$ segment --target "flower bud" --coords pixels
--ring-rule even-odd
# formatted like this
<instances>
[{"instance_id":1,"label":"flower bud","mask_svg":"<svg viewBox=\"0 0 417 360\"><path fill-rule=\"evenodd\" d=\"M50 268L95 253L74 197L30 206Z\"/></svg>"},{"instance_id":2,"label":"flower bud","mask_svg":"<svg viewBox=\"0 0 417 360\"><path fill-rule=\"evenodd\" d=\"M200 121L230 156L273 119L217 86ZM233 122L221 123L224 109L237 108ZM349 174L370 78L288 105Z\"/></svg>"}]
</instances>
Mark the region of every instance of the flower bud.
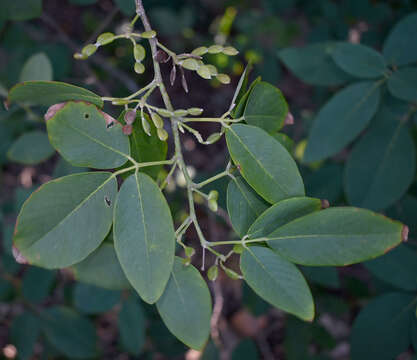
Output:
<instances>
[{"instance_id":1,"label":"flower bud","mask_svg":"<svg viewBox=\"0 0 417 360\"><path fill-rule=\"evenodd\" d=\"M102 34L98 36L97 41L100 45L105 45L111 43L114 39L115 35L114 34L110 32L105 32L107 33L102 33Z\"/></svg>"},{"instance_id":2,"label":"flower bud","mask_svg":"<svg viewBox=\"0 0 417 360\"><path fill-rule=\"evenodd\" d=\"M207 47L202 46L197 48L192 51L192 55L199 56L201 56L207 53L208 50Z\"/></svg>"},{"instance_id":3,"label":"flower bud","mask_svg":"<svg viewBox=\"0 0 417 360\"><path fill-rule=\"evenodd\" d=\"M198 116L202 114L204 110L200 108L192 107L194 108L191 108L187 109L188 114L194 116Z\"/></svg>"},{"instance_id":4,"label":"flower bud","mask_svg":"<svg viewBox=\"0 0 417 360\"><path fill-rule=\"evenodd\" d=\"M162 128L164 124L162 118L156 113L152 112L151 114L151 118L154 124L157 129Z\"/></svg>"},{"instance_id":5,"label":"flower bud","mask_svg":"<svg viewBox=\"0 0 417 360\"><path fill-rule=\"evenodd\" d=\"M145 133L149 136L151 136L151 131L150 126L148 122L144 116L142 116L141 120L143 129Z\"/></svg>"},{"instance_id":6,"label":"flower bud","mask_svg":"<svg viewBox=\"0 0 417 360\"><path fill-rule=\"evenodd\" d=\"M160 128L158 128L157 131L158 138L162 141L166 141L168 138L168 133L164 130L166 129Z\"/></svg>"},{"instance_id":7,"label":"flower bud","mask_svg":"<svg viewBox=\"0 0 417 360\"><path fill-rule=\"evenodd\" d=\"M219 194L217 190L211 190L208 195L208 200L216 200L217 202Z\"/></svg>"},{"instance_id":8,"label":"flower bud","mask_svg":"<svg viewBox=\"0 0 417 360\"><path fill-rule=\"evenodd\" d=\"M219 74L216 76L217 80L218 80L223 84L229 84L231 80L229 76L226 74Z\"/></svg>"},{"instance_id":9,"label":"flower bud","mask_svg":"<svg viewBox=\"0 0 417 360\"><path fill-rule=\"evenodd\" d=\"M165 63L169 60L170 56L164 51L162 50L158 50L154 58L158 63Z\"/></svg>"},{"instance_id":10,"label":"flower bud","mask_svg":"<svg viewBox=\"0 0 417 360\"><path fill-rule=\"evenodd\" d=\"M244 250L244 247L240 244L235 244L233 248L233 252L237 254L242 254Z\"/></svg>"},{"instance_id":11,"label":"flower bud","mask_svg":"<svg viewBox=\"0 0 417 360\"><path fill-rule=\"evenodd\" d=\"M177 109L179 110L175 110L173 114L174 114L175 117L183 117L187 115L188 115L188 111L183 109Z\"/></svg>"},{"instance_id":12,"label":"flower bud","mask_svg":"<svg viewBox=\"0 0 417 360\"><path fill-rule=\"evenodd\" d=\"M194 248L187 246L186 246L184 250L185 250L185 255L190 258L191 257L195 254L195 252Z\"/></svg>"},{"instance_id":13,"label":"flower bud","mask_svg":"<svg viewBox=\"0 0 417 360\"><path fill-rule=\"evenodd\" d=\"M140 62L136 62L134 66L134 69L137 74L141 74L144 73L145 69L144 65Z\"/></svg>"},{"instance_id":14,"label":"flower bud","mask_svg":"<svg viewBox=\"0 0 417 360\"><path fill-rule=\"evenodd\" d=\"M130 135L131 134L133 129L132 125L124 125L122 129L123 133L123 134L128 135Z\"/></svg>"},{"instance_id":15,"label":"flower bud","mask_svg":"<svg viewBox=\"0 0 417 360\"><path fill-rule=\"evenodd\" d=\"M97 48L96 46L92 44L87 44L81 51L82 55L86 57L88 57L92 55L96 52Z\"/></svg>"},{"instance_id":16,"label":"flower bud","mask_svg":"<svg viewBox=\"0 0 417 360\"><path fill-rule=\"evenodd\" d=\"M223 133L212 133L208 138L207 137L206 144L212 144L219 140L221 138L222 134Z\"/></svg>"},{"instance_id":17,"label":"flower bud","mask_svg":"<svg viewBox=\"0 0 417 360\"><path fill-rule=\"evenodd\" d=\"M186 69L194 71L198 69L200 65L199 64L197 60L192 58L187 58L189 59L185 59L181 64L182 67Z\"/></svg>"},{"instance_id":18,"label":"flower bud","mask_svg":"<svg viewBox=\"0 0 417 360\"><path fill-rule=\"evenodd\" d=\"M239 52L238 50L231 46L228 46L224 48L222 52L223 52L223 54L230 56L234 56L238 54Z\"/></svg>"},{"instance_id":19,"label":"flower bud","mask_svg":"<svg viewBox=\"0 0 417 360\"><path fill-rule=\"evenodd\" d=\"M223 268L227 276L234 280L237 280L241 278L241 276L234 271L228 268L225 267Z\"/></svg>"},{"instance_id":20,"label":"flower bud","mask_svg":"<svg viewBox=\"0 0 417 360\"><path fill-rule=\"evenodd\" d=\"M134 57L137 63L138 62L142 62L145 57L146 52L144 47L142 45L138 44L137 43L134 47L133 51Z\"/></svg>"},{"instance_id":21,"label":"flower bud","mask_svg":"<svg viewBox=\"0 0 417 360\"><path fill-rule=\"evenodd\" d=\"M124 121L125 119L126 124L131 125L135 121L136 117L136 110L130 110L126 112L124 116Z\"/></svg>"},{"instance_id":22,"label":"flower bud","mask_svg":"<svg viewBox=\"0 0 417 360\"><path fill-rule=\"evenodd\" d=\"M172 112L167 110L167 109L158 108L156 111L162 116L169 118L173 116L173 113Z\"/></svg>"},{"instance_id":23,"label":"flower bud","mask_svg":"<svg viewBox=\"0 0 417 360\"><path fill-rule=\"evenodd\" d=\"M202 78L207 79L211 79L211 73L210 68L206 65L201 65L197 70L197 72Z\"/></svg>"},{"instance_id":24,"label":"flower bud","mask_svg":"<svg viewBox=\"0 0 417 360\"><path fill-rule=\"evenodd\" d=\"M183 258L182 261L183 265L188 266L191 264L191 258Z\"/></svg>"},{"instance_id":25,"label":"flower bud","mask_svg":"<svg viewBox=\"0 0 417 360\"><path fill-rule=\"evenodd\" d=\"M152 30L148 31L146 31L142 33L141 32L141 37L147 39L153 38L157 35L156 31Z\"/></svg>"},{"instance_id":26,"label":"flower bud","mask_svg":"<svg viewBox=\"0 0 417 360\"><path fill-rule=\"evenodd\" d=\"M73 57L75 58L73 59L80 60L84 60L88 57L87 56L82 54L83 53L74 53Z\"/></svg>"},{"instance_id":27,"label":"flower bud","mask_svg":"<svg viewBox=\"0 0 417 360\"><path fill-rule=\"evenodd\" d=\"M219 45L213 45L208 48L208 53L213 54L217 54L223 51L223 46Z\"/></svg>"},{"instance_id":28,"label":"flower bud","mask_svg":"<svg viewBox=\"0 0 417 360\"><path fill-rule=\"evenodd\" d=\"M218 70L217 69L214 65L209 64L207 65L206 65L210 71L211 76L216 76L218 74Z\"/></svg>"},{"instance_id":29,"label":"flower bud","mask_svg":"<svg viewBox=\"0 0 417 360\"><path fill-rule=\"evenodd\" d=\"M210 267L207 272L207 276L209 280L214 281L217 279L218 275L218 267L215 265L214 265Z\"/></svg>"},{"instance_id":30,"label":"flower bud","mask_svg":"<svg viewBox=\"0 0 417 360\"><path fill-rule=\"evenodd\" d=\"M216 212L217 212L218 208L217 200L213 199L209 199L208 202L208 206L211 211Z\"/></svg>"}]
</instances>

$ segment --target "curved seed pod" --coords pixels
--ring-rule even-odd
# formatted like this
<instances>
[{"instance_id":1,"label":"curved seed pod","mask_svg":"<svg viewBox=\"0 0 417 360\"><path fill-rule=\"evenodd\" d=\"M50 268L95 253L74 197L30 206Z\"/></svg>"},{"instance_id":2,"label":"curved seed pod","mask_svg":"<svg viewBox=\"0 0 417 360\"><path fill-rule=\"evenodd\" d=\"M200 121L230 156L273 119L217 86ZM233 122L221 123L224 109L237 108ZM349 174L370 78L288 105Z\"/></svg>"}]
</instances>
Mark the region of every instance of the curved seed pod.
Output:
<instances>
[{"instance_id":1,"label":"curved seed pod","mask_svg":"<svg viewBox=\"0 0 417 360\"><path fill-rule=\"evenodd\" d=\"M174 61L173 64L170 74L170 82L171 86L173 86L175 82L176 76L176 67Z\"/></svg>"},{"instance_id":2,"label":"curved seed pod","mask_svg":"<svg viewBox=\"0 0 417 360\"><path fill-rule=\"evenodd\" d=\"M184 71L182 67L180 68L181 74L181 83L183 88L186 93L188 93L189 89L188 90L188 85L186 80Z\"/></svg>"},{"instance_id":3,"label":"curved seed pod","mask_svg":"<svg viewBox=\"0 0 417 360\"><path fill-rule=\"evenodd\" d=\"M232 270L228 268L224 267L223 269L228 277L229 277L234 280L237 280L241 278L241 276L239 274Z\"/></svg>"}]
</instances>

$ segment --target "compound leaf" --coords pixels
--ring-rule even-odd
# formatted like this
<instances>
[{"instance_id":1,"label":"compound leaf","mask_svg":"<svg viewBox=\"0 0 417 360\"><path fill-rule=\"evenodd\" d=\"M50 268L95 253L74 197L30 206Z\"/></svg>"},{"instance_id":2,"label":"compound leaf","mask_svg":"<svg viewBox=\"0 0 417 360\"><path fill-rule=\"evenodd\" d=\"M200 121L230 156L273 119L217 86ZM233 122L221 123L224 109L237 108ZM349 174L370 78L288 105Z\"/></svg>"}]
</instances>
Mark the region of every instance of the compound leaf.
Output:
<instances>
[{"instance_id":1,"label":"compound leaf","mask_svg":"<svg viewBox=\"0 0 417 360\"><path fill-rule=\"evenodd\" d=\"M48 268L60 268L69 266L81 261L99 246L110 229L112 221L112 212L117 190L117 182L110 172L91 172L66 176L49 182L43 185L28 198L24 204L18 217L13 240L15 246L21 254L29 263Z\"/></svg>"},{"instance_id":2,"label":"compound leaf","mask_svg":"<svg viewBox=\"0 0 417 360\"><path fill-rule=\"evenodd\" d=\"M181 258L176 257L170 279L163 294L156 304L158 311L169 330L180 340L188 346L194 349L202 349L208 339L210 331L210 322L212 309L211 296L206 283L197 269L190 265L187 266L183 265Z\"/></svg>"},{"instance_id":3,"label":"compound leaf","mask_svg":"<svg viewBox=\"0 0 417 360\"><path fill-rule=\"evenodd\" d=\"M156 302L163 292L169 279L174 260L175 244L175 235L173 222L168 204L157 184L147 175L140 173L136 173L125 180L121 187L114 210L114 226L113 231L116 253L127 278L143 300L151 304Z\"/></svg>"},{"instance_id":4,"label":"compound leaf","mask_svg":"<svg viewBox=\"0 0 417 360\"><path fill-rule=\"evenodd\" d=\"M260 128L248 125L239 124L235 124L228 129L226 133L227 146L234 162L238 167L242 175L252 188L268 202L274 203L286 198L304 195L304 185L296 164L292 157L285 148L274 138Z\"/></svg>"},{"instance_id":5,"label":"compound leaf","mask_svg":"<svg viewBox=\"0 0 417 360\"><path fill-rule=\"evenodd\" d=\"M310 290L306 281L301 273L296 266L267 247L251 246L242 253L240 267L245 280L254 291L261 297L276 307L292 314L304 320L311 321L314 317L314 302Z\"/></svg>"}]
</instances>

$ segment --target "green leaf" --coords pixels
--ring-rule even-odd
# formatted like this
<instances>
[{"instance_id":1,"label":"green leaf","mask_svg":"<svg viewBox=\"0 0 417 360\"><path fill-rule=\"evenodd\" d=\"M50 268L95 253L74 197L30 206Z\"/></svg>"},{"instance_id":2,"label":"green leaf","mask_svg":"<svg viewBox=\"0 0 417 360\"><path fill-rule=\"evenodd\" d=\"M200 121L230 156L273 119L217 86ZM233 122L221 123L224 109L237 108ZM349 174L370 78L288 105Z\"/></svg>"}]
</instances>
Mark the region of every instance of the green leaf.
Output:
<instances>
[{"instance_id":1,"label":"green leaf","mask_svg":"<svg viewBox=\"0 0 417 360\"><path fill-rule=\"evenodd\" d=\"M38 53L31 56L25 63L21 71L20 76L20 82L31 81L37 81L35 80L44 81L51 81L53 78L53 70L52 65L49 59L46 54L42 53Z\"/></svg>"},{"instance_id":2,"label":"green leaf","mask_svg":"<svg viewBox=\"0 0 417 360\"><path fill-rule=\"evenodd\" d=\"M409 194L406 194L402 199L387 210L387 216L400 221L410 227L410 234L411 238L416 238L417 234L417 218L415 215L417 212L417 197Z\"/></svg>"},{"instance_id":3,"label":"green leaf","mask_svg":"<svg viewBox=\"0 0 417 360\"><path fill-rule=\"evenodd\" d=\"M287 151L291 154L293 150L294 146L294 141L287 135L283 133L276 133L271 135L284 146Z\"/></svg>"},{"instance_id":4,"label":"green leaf","mask_svg":"<svg viewBox=\"0 0 417 360\"><path fill-rule=\"evenodd\" d=\"M259 215L260 215L267 209L269 205L253 191L241 177L237 177L230 181L227 190L227 209L233 228L240 237L243 237L247 232L249 228Z\"/></svg>"},{"instance_id":5,"label":"green leaf","mask_svg":"<svg viewBox=\"0 0 417 360\"><path fill-rule=\"evenodd\" d=\"M119 167L125 163L129 154L129 141L127 136L123 134L121 124L117 123L110 127L106 126L106 120L101 112L95 105L82 102L67 102L64 107L56 112L56 114L47 121L47 128L50 141L54 147L67 161L76 166L88 167L102 169L109 169Z\"/></svg>"},{"instance_id":6,"label":"green leaf","mask_svg":"<svg viewBox=\"0 0 417 360\"><path fill-rule=\"evenodd\" d=\"M0 1L0 20L6 20L23 21L28 20L39 17L42 13L42 0L21 0L17 1Z\"/></svg>"},{"instance_id":7,"label":"green leaf","mask_svg":"<svg viewBox=\"0 0 417 360\"><path fill-rule=\"evenodd\" d=\"M7 100L7 103L11 104L15 102L23 102L35 105L49 106L58 103L69 101L84 101L92 103L99 107L103 107L103 102L100 96L86 89L62 82L52 81L28 81L14 85L9 92Z\"/></svg>"},{"instance_id":8,"label":"green leaf","mask_svg":"<svg viewBox=\"0 0 417 360\"><path fill-rule=\"evenodd\" d=\"M150 130L151 136L148 136L145 132L141 124L141 120L140 113L138 113L135 121L132 125L132 133L129 137L131 157L138 162L148 162L161 161L166 159L168 145L166 141L161 141L157 135L157 129L147 114L144 115L150 126ZM161 165L159 166L153 166L140 168L139 171L143 172L155 179L156 179L160 171L164 167ZM124 122L124 116L125 112L124 110L117 121Z\"/></svg>"},{"instance_id":9,"label":"green leaf","mask_svg":"<svg viewBox=\"0 0 417 360\"><path fill-rule=\"evenodd\" d=\"M103 243L98 249L93 252L83 261L74 265L71 269L76 280L108 289L115 290L122 290L130 288L130 284L125 276L118 260L112 243Z\"/></svg>"},{"instance_id":10,"label":"green leaf","mask_svg":"<svg viewBox=\"0 0 417 360\"><path fill-rule=\"evenodd\" d=\"M401 19L391 31L384 43L383 50L383 54L388 63L393 65L400 66L407 65L417 61L417 48L415 45L415 35L417 32L417 13L415 12Z\"/></svg>"},{"instance_id":11,"label":"green leaf","mask_svg":"<svg viewBox=\"0 0 417 360\"><path fill-rule=\"evenodd\" d=\"M38 267L33 266L27 269L23 276L21 289L23 297L28 301L34 303L41 303L46 300L51 291L53 285L56 279L56 275L55 271L46 270Z\"/></svg>"},{"instance_id":12,"label":"green leaf","mask_svg":"<svg viewBox=\"0 0 417 360\"><path fill-rule=\"evenodd\" d=\"M27 165L37 164L47 159L53 155L55 151L50 144L47 135L42 131L34 130L36 131L27 132L20 136L11 146L8 151L7 156L11 161Z\"/></svg>"},{"instance_id":13,"label":"green leaf","mask_svg":"<svg viewBox=\"0 0 417 360\"><path fill-rule=\"evenodd\" d=\"M60 158L57 163L52 174L52 177L55 178L62 177L68 175L84 172L88 171L88 168L75 167L70 164L65 160L62 158Z\"/></svg>"},{"instance_id":14,"label":"green leaf","mask_svg":"<svg viewBox=\"0 0 417 360\"><path fill-rule=\"evenodd\" d=\"M388 82L388 88L391 94L396 97L402 100L409 101L417 101L417 67L406 67L408 68L403 68L396 71L389 77Z\"/></svg>"},{"instance_id":15,"label":"green leaf","mask_svg":"<svg viewBox=\"0 0 417 360\"><path fill-rule=\"evenodd\" d=\"M337 44L334 42L325 42L321 43L312 44L298 48L287 48L279 51L278 56L293 73L303 81L309 84L314 85L331 86L340 85L350 80L352 78L337 66L332 58L332 53Z\"/></svg>"},{"instance_id":16,"label":"green leaf","mask_svg":"<svg viewBox=\"0 0 417 360\"><path fill-rule=\"evenodd\" d=\"M354 360L376 359L381 360L391 360L401 353L407 350L410 344L410 335L411 318L414 306L409 306L413 303L414 295L402 293L388 293L374 299L360 312L353 325L351 339L351 359Z\"/></svg>"},{"instance_id":17,"label":"green leaf","mask_svg":"<svg viewBox=\"0 0 417 360\"><path fill-rule=\"evenodd\" d=\"M32 357L34 350L35 345L40 333L39 319L31 313L26 311L14 318L10 328L10 339L12 344L16 347L18 355L20 360L28 360Z\"/></svg>"},{"instance_id":18,"label":"green leaf","mask_svg":"<svg viewBox=\"0 0 417 360\"><path fill-rule=\"evenodd\" d=\"M108 311L114 307L119 301L121 297L120 292L101 288L93 285L89 285L81 283L76 283L73 292L73 302L76 309L83 313L88 314L97 314Z\"/></svg>"},{"instance_id":19,"label":"green leaf","mask_svg":"<svg viewBox=\"0 0 417 360\"><path fill-rule=\"evenodd\" d=\"M83 317L71 309L63 306L55 306L45 310L42 319L42 327L48 341L60 352L69 358L74 359L80 359L96 357L97 353L96 345L97 341L95 327L87 318Z\"/></svg>"},{"instance_id":20,"label":"green leaf","mask_svg":"<svg viewBox=\"0 0 417 360\"><path fill-rule=\"evenodd\" d=\"M228 129L226 133L227 146L234 162L240 169L241 174L245 179L256 191L260 195L270 203L274 203L286 198L304 195L304 185L295 162L288 152L279 142L269 135L263 130L257 127L240 124L235 124Z\"/></svg>"},{"instance_id":21,"label":"green leaf","mask_svg":"<svg viewBox=\"0 0 417 360\"><path fill-rule=\"evenodd\" d=\"M170 279L163 294L156 304L158 311L169 330L181 341L191 348L199 350L203 348L208 339L210 331L211 308L212 308L210 293L204 280L198 270L191 265L184 266L181 258L176 257Z\"/></svg>"},{"instance_id":22,"label":"green leaf","mask_svg":"<svg viewBox=\"0 0 417 360\"><path fill-rule=\"evenodd\" d=\"M405 245L402 244L382 257L364 263L365 266L370 272L381 280L405 291L413 291L417 290L417 255L416 251Z\"/></svg>"},{"instance_id":23,"label":"green leaf","mask_svg":"<svg viewBox=\"0 0 417 360\"><path fill-rule=\"evenodd\" d=\"M29 263L48 268L61 268L80 262L99 246L110 229L112 221L112 212L117 190L117 182L110 172L95 172L71 175L51 181L43 185L26 200L18 216L13 240L15 246Z\"/></svg>"},{"instance_id":24,"label":"green leaf","mask_svg":"<svg viewBox=\"0 0 417 360\"><path fill-rule=\"evenodd\" d=\"M239 79L238 83L235 90L231 104L235 106L239 103L241 99L245 94L247 90L249 74L251 70L251 64L248 64L245 68Z\"/></svg>"},{"instance_id":25,"label":"green leaf","mask_svg":"<svg viewBox=\"0 0 417 360\"><path fill-rule=\"evenodd\" d=\"M169 207L162 193L155 182L147 175L140 173L136 173L125 180L120 190L114 210L114 237L116 253L127 278L144 301L151 304L156 302L162 294L169 279L174 260L175 246L175 232Z\"/></svg>"},{"instance_id":26,"label":"green leaf","mask_svg":"<svg viewBox=\"0 0 417 360\"><path fill-rule=\"evenodd\" d=\"M288 106L286 101L280 90L268 83L264 82L258 82L253 88L249 95L244 112L244 116L245 120L248 124L262 128L269 133L273 133L279 130L283 127L285 118L288 112Z\"/></svg>"},{"instance_id":27,"label":"green leaf","mask_svg":"<svg viewBox=\"0 0 417 360\"><path fill-rule=\"evenodd\" d=\"M357 136L368 124L376 112L379 104L380 96L380 83L376 82L360 82L349 86L335 94L320 110L314 121L309 137L303 160L307 162L322 160L337 153Z\"/></svg>"},{"instance_id":28,"label":"green leaf","mask_svg":"<svg viewBox=\"0 0 417 360\"><path fill-rule=\"evenodd\" d=\"M338 43L332 53L333 59L340 68L350 75L361 78L374 78L383 76L386 70L387 70L385 60L382 55L373 49L364 45L345 42L341 43Z\"/></svg>"},{"instance_id":29,"label":"green leaf","mask_svg":"<svg viewBox=\"0 0 417 360\"><path fill-rule=\"evenodd\" d=\"M300 266L301 271L308 280L319 285L330 288L340 288L340 283L338 273L336 268L330 267L312 267Z\"/></svg>"},{"instance_id":30,"label":"green leaf","mask_svg":"<svg viewBox=\"0 0 417 360\"><path fill-rule=\"evenodd\" d=\"M396 202L407 190L413 181L415 174L416 154L414 142L404 121L394 118L392 114L387 111L381 111L370 128L368 133L355 145L346 164L345 171L345 190L348 200L352 205L377 210L384 209Z\"/></svg>"},{"instance_id":31,"label":"green leaf","mask_svg":"<svg viewBox=\"0 0 417 360\"><path fill-rule=\"evenodd\" d=\"M314 302L309 287L303 276L296 266L268 248L257 246L251 246L242 253L240 267L245 280L252 289L261 297L276 307L307 321L312 321L314 317Z\"/></svg>"},{"instance_id":32,"label":"green leaf","mask_svg":"<svg viewBox=\"0 0 417 360\"><path fill-rule=\"evenodd\" d=\"M268 244L281 255L291 261L302 265L321 266L343 266L367 260L384 254L403 240L403 224L367 210L349 207L337 207L315 212L297 219L279 228L268 235Z\"/></svg>"},{"instance_id":33,"label":"green leaf","mask_svg":"<svg viewBox=\"0 0 417 360\"><path fill-rule=\"evenodd\" d=\"M250 94L253 89L257 83L261 82L261 78L257 77L250 85L248 89L242 94L239 95L236 100L236 105L234 109L232 114L234 118L238 118L242 116L243 116L244 111Z\"/></svg>"},{"instance_id":34,"label":"green leaf","mask_svg":"<svg viewBox=\"0 0 417 360\"><path fill-rule=\"evenodd\" d=\"M247 232L250 238L265 237L278 228L286 224L295 219L321 209L322 205L320 199L317 199L305 197L293 197L295 198L286 199L278 202L262 213L252 224Z\"/></svg>"},{"instance_id":35,"label":"green leaf","mask_svg":"<svg viewBox=\"0 0 417 360\"><path fill-rule=\"evenodd\" d=\"M132 297L124 301L118 317L118 323L121 345L125 351L132 355L138 356L142 352L145 342L145 319L142 308L138 302Z\"/></svg>"}]
</instances>

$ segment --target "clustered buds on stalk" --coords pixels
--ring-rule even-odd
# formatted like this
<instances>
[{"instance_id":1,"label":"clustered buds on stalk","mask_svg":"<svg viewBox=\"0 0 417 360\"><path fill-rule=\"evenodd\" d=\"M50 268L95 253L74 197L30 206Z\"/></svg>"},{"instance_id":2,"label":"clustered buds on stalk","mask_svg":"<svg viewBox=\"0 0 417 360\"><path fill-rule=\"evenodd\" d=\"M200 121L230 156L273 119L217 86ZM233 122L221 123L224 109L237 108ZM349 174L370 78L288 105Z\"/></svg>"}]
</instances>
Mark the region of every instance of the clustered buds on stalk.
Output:
<instances>
[{"instance_id":1,"label":"clustered buds on stalk","mask_svg":"<svg viewBox=\"0 0 417 360\"><path fill-rule=\"evenodd\" d=\"M208 206L213 212L217 212L218 208L218 204L217 202L219 194L218 191L214 190L211 190L208 195L208 199L207 197L208 202Z\"/></svg>"}]
</instances>

